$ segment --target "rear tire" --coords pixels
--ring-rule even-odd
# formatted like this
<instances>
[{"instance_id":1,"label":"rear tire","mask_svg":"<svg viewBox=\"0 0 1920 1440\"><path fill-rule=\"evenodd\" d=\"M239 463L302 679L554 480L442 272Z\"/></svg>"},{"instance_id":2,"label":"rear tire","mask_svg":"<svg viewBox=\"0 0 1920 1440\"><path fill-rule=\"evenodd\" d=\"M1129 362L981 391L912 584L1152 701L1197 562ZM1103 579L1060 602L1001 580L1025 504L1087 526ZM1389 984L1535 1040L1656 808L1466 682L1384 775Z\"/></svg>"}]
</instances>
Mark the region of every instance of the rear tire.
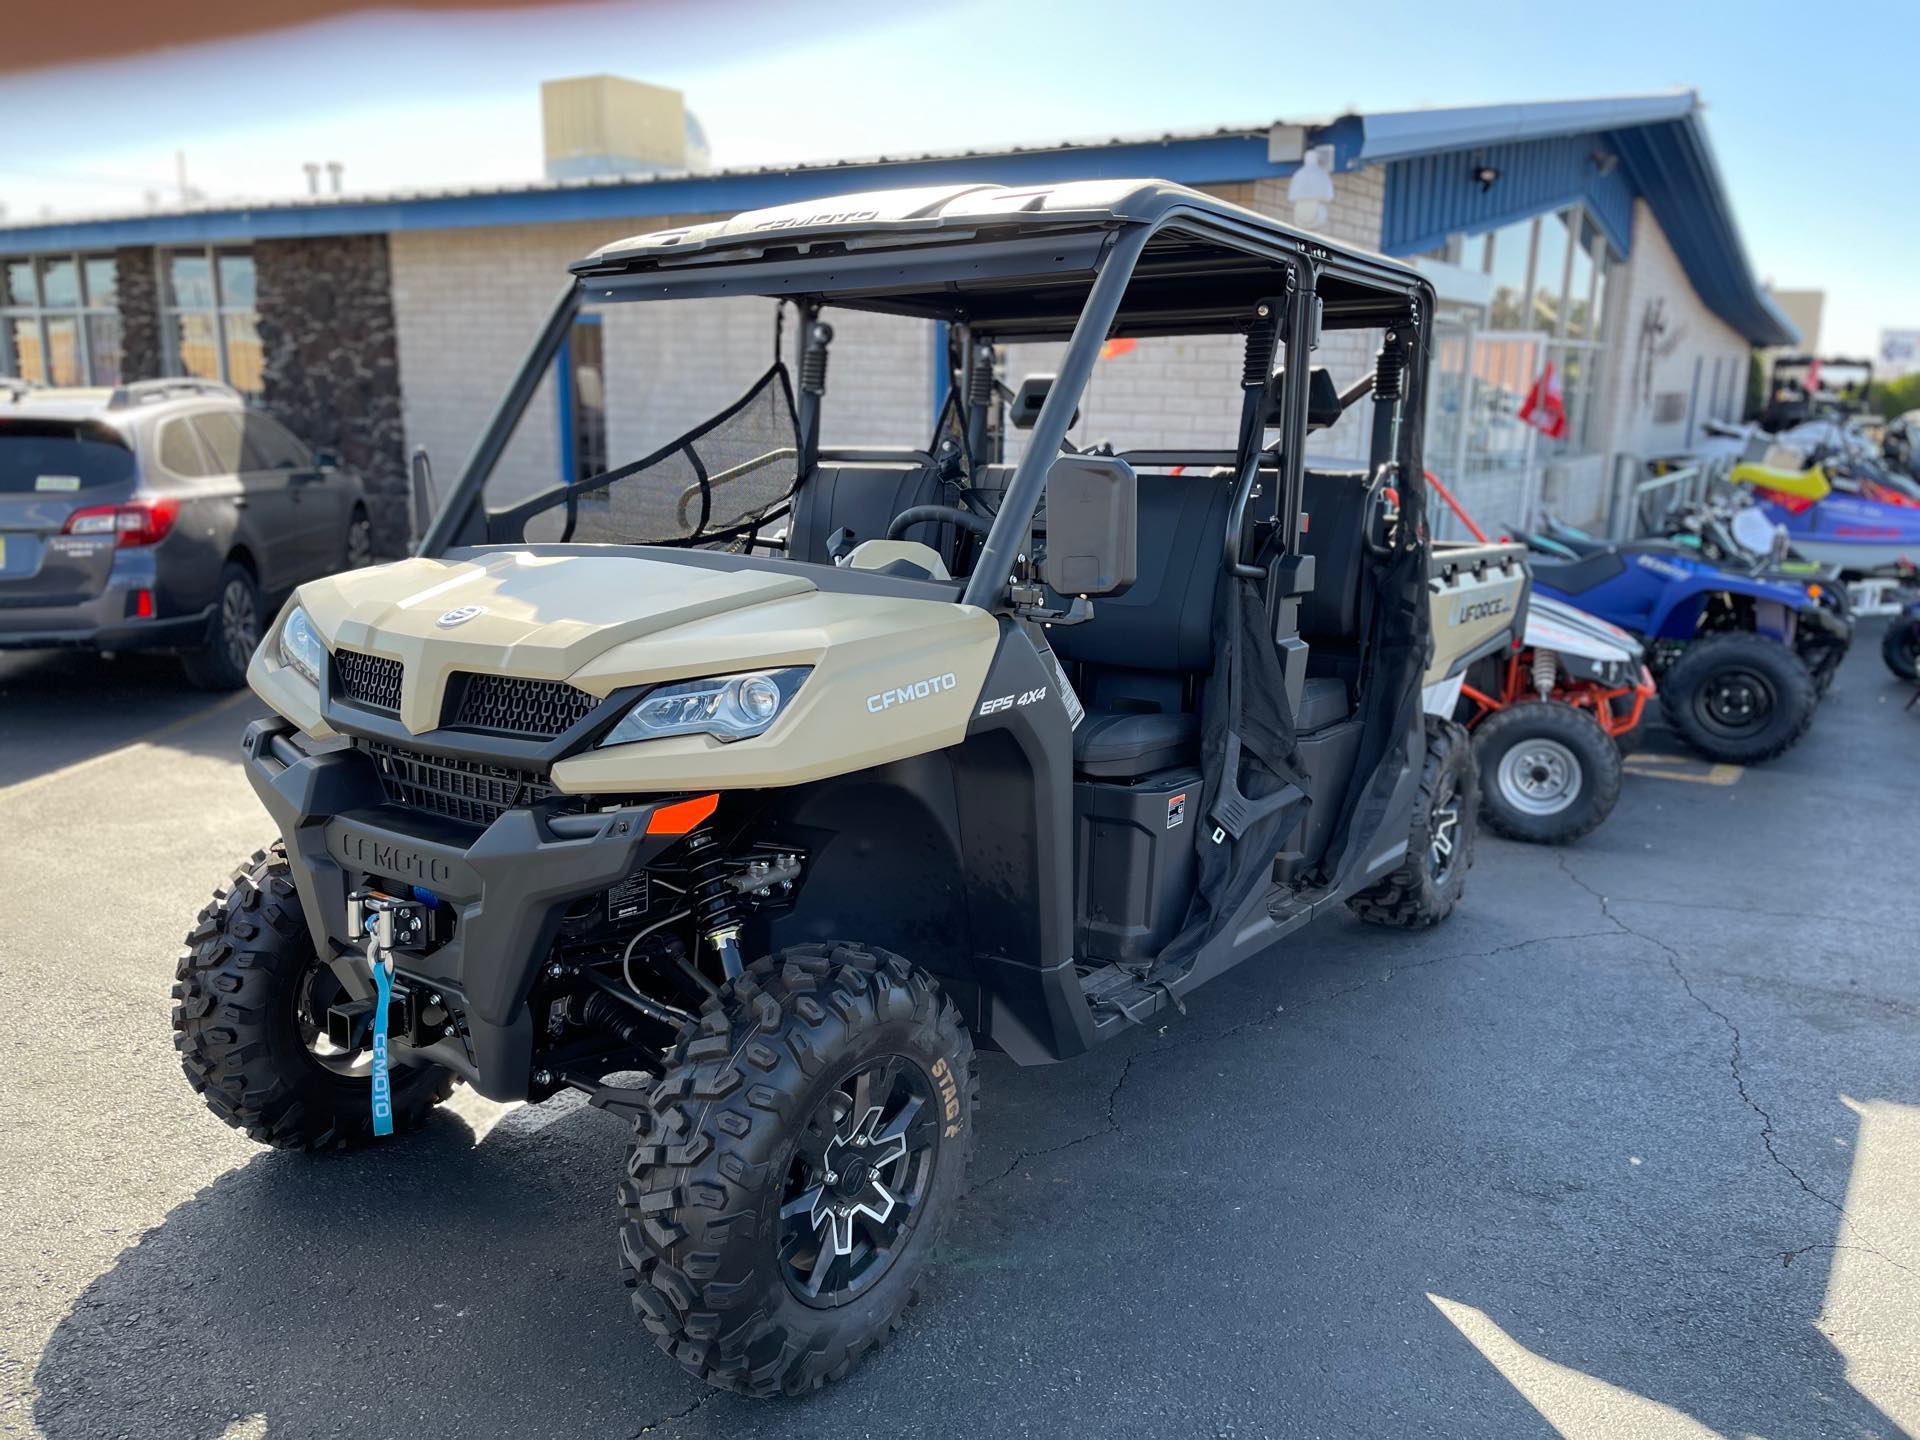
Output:
<instances>
[{"instance_id":1,"label":"rear tire","mask_svg":"<svg viewBox=\"0 0 1920 1440\"><path fill-rule=\"evenodd\" d=\"M1446 918L1463 892L1466 872L1472 865L1476 831L1478 786L1473 744L1465 729L1453 722L1428 715L1426 719L1426 750L1421 780L1413 809L1408 849L1400 867L1377 883L1347 900L1350 908L1366 922L1410 929L1428 928Z\"/></svg>"},{"instance_id":2,"label":"rear tire","mask_svg":"<svg viewBox=\"0 0 1920 1440\"><path fill-rule=\"evenodd\" d=\"M1475 755L1480 775L1480 813L1489 829L1507 838L1537 844L1563 844L1591 832L1608 817L1618 800L1622 778L1621 755L1612 738L1590 713L1561 701L1520 701L1486 718L1474 732Z\"/></svg>"},{"instance_id":3,"label":"rear tire","mask_svg":"<svg viewBox=\"0 0 1920 1440\"><path fill-rule=\"evenodd\" d=\"M972 1045L955 1008L929 976L888 952L844 944L798 946L756 962L707 1003L675 1043L628 1150L620 1250L635 1312L662 1348L692 1374L718 1387L753 1395L804 1393L841 1376L900 1326L931 1251L959 1198L972 1148L977 1083Z\"/></svg>"},{"instance_id":4,"label":"rear tire","mask_svg":"<svg viewBox=\"0 0 1920 1440\"><path fill-rule=\"evenodd\" d=\"M1884 633L1881 647L1884 663L1895 676L1908 681L1920 680L1920 614L1905 613L1896 617Z\"/></svg>"},{"instance_id":5,"label":"rear tire","mask_svg":"<svg viewBox=\"0 0 1920 1440\"><path fill-rule=\"evenodd\" d=\"M1815 683L1804 662L1781 643L1744 631L1708 635L1690 643L1661 679L1659 693L1666 720L1688 745L1710 760L1750 765L1777 757L1798 742L1811 724L1818 701Z\"/></svg>"},{"instance_id":6,"label":"rear tire","mask_svg":"<svg viewBox=\"0 0 1920 1440\"><path fill-rule=\"evenodd\" d=\"M282 847L258 853L201 912L177 967L172 1025L186 1078L216 1116L260 1143L300 1151L346 1148L372 1139L371 1072L344 1052L316 1053L314 988L332 981L316 953ZM451 1094L454 1076L440 1066L395 1067L391 1076L395 1130L409 1129Z\"/></svg>"},{"instance_id":7,"label":"rear tire","mask_svg":"<svg viewBox=\"0 0 1920 1440\"><path fill-rule=\"evenodd\" d=\"M182 661L188 680L199 689L228 692L245 686L247 669L261 635L261 602L258 588L251 574L240 564L229 562L222 570L211 638L205 647L183 654Z\"/></svg>"}]
</instances>

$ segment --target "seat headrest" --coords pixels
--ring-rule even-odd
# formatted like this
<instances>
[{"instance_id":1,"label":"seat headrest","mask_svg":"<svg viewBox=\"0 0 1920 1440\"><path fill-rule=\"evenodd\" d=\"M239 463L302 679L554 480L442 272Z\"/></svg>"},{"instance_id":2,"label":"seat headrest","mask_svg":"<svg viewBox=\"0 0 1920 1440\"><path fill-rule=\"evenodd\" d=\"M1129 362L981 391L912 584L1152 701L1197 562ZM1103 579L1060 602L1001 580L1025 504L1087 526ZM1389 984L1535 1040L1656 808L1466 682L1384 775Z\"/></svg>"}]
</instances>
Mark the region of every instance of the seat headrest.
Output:
<instances>
[{"instance_id":1,"label":"seat headrest","mask_svg":"<svg viewBox=\"0 0 1920 1440\"><path fill-rule=\"evenodd\" d=\"M1329 428L1338 422L1344 412L1339 391L1328 368L1316 365L1309 371L1307 406L1307 427L1310 432ZM1285 372L1284 368L1269 379L1264 423L1269 426L1278 425L1282 418Z\"/></svg>"}]
</instances>

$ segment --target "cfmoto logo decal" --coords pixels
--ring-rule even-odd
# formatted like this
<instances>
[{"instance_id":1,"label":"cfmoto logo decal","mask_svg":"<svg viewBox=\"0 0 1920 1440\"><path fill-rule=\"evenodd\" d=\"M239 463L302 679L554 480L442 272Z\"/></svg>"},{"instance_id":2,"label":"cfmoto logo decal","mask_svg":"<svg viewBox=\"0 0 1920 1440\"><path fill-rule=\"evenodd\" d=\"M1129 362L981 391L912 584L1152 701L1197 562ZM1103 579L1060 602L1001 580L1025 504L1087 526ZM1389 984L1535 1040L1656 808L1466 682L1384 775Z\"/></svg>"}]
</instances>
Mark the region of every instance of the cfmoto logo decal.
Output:
<instances>
[{"instance_id":1,"label":"cfmoto logo decal","mask_svg":"<svg viewBox=\"0 0 1920 1440\"><path fill-rule=\"evenodd\" d=\"M1684 566L1655 557L1642 554L1635 557L1636 564L1642 568L1672 580L1688 580L1693 572Z\"/></svg>"},{"instance_id":2,"label":"cfmoto logo decal","mask_svg":"<svg viewBox=\"0 0 1920 1440\"><path fill-rule=\"evenodd\" d=\"M486 606L466 605L447 610L438 617L436 624L443 628L450 628L464 623L486 613Z\"/></svg>"},{"instance_id":3,"label":"cfmoto logo decal","mask_svg":"<svg viewBox=\"0 0 1920 1440\"><path fill-rule=\"evenodd\" d=\"M1454 620L1455 624L1465 624L1499 615L1507 611L1510 605L1506 596L1500 596L1492 599L1472 602L1462 602L1457 608Z\"/></svg>"},{"instance_id":4,"label":"cfmoto logo decal","mask_svg":"<svg viewBox=\"0 0 1920 1440\"><path fill-rule=\"evenodd\" d=\"M947 672L871 695L866 700L866 707L870 713L879 714L890 708L926 698L936 693L957 689L957 675L953 672Z\"/></svg>"}]
</instances>

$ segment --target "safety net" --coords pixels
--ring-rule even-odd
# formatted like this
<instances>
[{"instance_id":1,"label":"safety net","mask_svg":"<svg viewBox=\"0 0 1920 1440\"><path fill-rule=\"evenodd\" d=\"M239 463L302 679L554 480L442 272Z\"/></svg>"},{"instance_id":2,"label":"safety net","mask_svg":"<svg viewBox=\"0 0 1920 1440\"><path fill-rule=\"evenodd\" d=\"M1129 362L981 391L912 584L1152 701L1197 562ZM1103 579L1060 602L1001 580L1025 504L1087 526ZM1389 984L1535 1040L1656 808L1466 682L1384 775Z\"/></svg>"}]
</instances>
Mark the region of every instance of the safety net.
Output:
<instances>
[{"instance_id":1,"label":"safety net","mask_svg":"<svg viewBox=\"0 0 1920 1440\"><path fill-rule=\"evenodd\" d=\"M533 509L565 504L568 518L564 538L573 542L709 546L744 539L785 512L798 482L798 420L788 374L784 364L775 364L733 405L642 458L578 482Z\"/></svg>"}]
</instances>

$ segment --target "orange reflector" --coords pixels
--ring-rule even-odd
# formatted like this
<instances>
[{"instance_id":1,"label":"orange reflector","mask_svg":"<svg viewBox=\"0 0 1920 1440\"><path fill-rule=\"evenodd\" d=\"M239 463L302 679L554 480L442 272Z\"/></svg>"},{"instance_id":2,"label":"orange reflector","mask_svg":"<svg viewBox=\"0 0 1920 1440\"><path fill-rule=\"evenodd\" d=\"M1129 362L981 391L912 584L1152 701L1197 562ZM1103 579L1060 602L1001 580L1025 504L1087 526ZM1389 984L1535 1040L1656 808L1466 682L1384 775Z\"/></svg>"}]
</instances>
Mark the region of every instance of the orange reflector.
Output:
<instances>
[{"instance_id":1,"label":"orange reflector","mask_svg":"<svg viewBox=\"0 0 1920 1440\"><path fill-rule=\"evenodd\" d=\"M1821 586L1817 583L1807 585L1807 592L1810 598L1817 600L1821 597L1823 590Z\"/></svg>"},{"instance_id":2,"label":"orange reflector","mask_svg":"<svg viewBox=\"0 0 1920 1440\"><path fill-rule=\"evenodd\" d=\"M689 833L707 820L717 808L718 793L664 805L654 810L648 822L647 831L649 835L683 836Z\"/></svg>"}]
</instances>

